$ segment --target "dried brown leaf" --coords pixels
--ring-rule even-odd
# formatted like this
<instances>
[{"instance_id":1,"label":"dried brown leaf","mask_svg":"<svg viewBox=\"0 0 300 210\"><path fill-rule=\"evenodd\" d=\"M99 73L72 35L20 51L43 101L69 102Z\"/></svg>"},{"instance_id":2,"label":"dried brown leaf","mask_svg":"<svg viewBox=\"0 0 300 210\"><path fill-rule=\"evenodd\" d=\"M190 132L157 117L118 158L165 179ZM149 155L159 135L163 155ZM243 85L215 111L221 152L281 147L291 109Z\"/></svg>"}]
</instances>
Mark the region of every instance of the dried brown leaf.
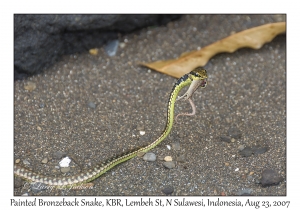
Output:
<instances>
[{"instance_id":1,"label":"dried brown leaf","mask_svg":"<svg viewBox=\"0 0 300 210\"><path fill-rule=\"evenodd\" d=\"M185 74L189 72L193 69L199 66L204 66L208 62L210 58L219 53L226 52L231 53L241 48L246 47L257 49L261 48L265 43L269 42L276 36L286 31L286 22L279 22L277 23L271 23L245 30L227 37L205 47L200 50L183 53L179 58L170 60L160 61L155 62L151 63L143 63L139 64L168 75L178 78Z\"/></svg>"}]
</instances>

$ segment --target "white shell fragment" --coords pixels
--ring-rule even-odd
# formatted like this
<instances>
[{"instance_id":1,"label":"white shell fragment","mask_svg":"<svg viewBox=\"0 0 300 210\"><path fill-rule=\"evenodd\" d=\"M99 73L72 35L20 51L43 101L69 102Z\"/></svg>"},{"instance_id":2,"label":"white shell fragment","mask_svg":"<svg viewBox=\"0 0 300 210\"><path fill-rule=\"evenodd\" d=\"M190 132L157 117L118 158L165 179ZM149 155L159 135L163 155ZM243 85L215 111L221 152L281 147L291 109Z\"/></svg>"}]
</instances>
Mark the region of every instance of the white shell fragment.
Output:
<instances>
[{"instance_id":1,"label":"white shell fragment","mask_svg":"<svg viewBox=\"0 0 300 210\"><path fill-rule=\"evenodd\" d=\"M69 165L71 161L72 160L68 157L63 158L59 163L59 166L62 167L69 167Z\"/></svg>"}]
</instances>

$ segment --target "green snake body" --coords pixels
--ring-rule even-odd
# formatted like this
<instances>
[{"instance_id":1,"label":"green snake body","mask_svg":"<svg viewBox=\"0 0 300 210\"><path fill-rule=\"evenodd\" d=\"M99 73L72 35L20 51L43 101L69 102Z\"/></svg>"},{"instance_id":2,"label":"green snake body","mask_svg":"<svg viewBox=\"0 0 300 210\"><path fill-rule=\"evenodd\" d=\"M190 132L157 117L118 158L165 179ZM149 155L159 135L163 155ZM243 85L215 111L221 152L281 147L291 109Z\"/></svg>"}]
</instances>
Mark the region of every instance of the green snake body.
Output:
<instances>
[{"instance_id":1,"label":"green snake body","mask_svg":"<svg viewBox=\"0 0 300 210\"><path fill-rule=\"evenodd\" d=\"M167 112L167 122L164 130L160 136L154 141L150 144L146 146L110 159L105 162L96 165L86 171L76 175L69 177L50 177L38 174L18 165L14 164L14 175L22 178L30 182L38 182L53 186L62 187L70 187L90 182L97 178L115 166L125 161L135 157L140 153L144 153L150 150L156 146L166 138L170 132L172 128L174 119L174 108L177 96L182 88L188 85L194 86L189 95L190 97L199 86L203 88L207 85L206 84L207 75L206 70L201 67L199 67L181 77L174 85L169 98ZM193 82L197 83L197 86L191 84Z\"/></svg>"}]
</instances>

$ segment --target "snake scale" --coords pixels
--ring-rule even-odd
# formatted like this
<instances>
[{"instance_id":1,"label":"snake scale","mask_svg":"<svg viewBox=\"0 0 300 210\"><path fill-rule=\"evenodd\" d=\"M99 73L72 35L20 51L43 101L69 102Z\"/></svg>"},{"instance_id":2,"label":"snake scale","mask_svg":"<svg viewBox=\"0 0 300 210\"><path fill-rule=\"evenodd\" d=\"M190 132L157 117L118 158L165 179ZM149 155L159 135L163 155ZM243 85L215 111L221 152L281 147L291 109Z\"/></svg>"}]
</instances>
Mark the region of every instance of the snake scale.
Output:
<instances>
[{"instance_id":1,"label":"snake scale","mask_svg":"<svg viewBox=\"0 0 300 210\"><path fill-rule=\"evenodd\" d=\"M90 182L94 180L115 166L121 163L134 157L139 153L144 153L150 150L156 146L166 138L170 132L172 128L174 119L174 110L176 99L181 89L186 86L190 85L188 91L182 96L179 99L183 98L191 101L191 97L198 87L205 88L207 84L207 73L205 69L201 67L198 67L189 73L184 75L180 78L177 81L174 85L169 97L168 105L167 110L167 120L165 128L161 135L154 141L148 145L139 149L129 152L123 154L96 165L86 171L70 177L50 177L39 174L32 171L16 164L14 166L14 175L22 178L29 182L39 182L48 185L58 187L70 187Z\"/></svg>"}]
</instances>

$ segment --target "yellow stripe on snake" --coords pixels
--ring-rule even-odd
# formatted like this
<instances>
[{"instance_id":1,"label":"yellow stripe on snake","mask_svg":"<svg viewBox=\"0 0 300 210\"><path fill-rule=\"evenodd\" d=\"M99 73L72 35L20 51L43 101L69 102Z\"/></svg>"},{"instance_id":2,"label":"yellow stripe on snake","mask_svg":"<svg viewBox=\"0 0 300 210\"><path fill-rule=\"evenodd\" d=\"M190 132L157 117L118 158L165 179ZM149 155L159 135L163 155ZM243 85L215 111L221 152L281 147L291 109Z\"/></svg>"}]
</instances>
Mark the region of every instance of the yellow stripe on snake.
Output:
<instances>
[{"instance_id":1,"label":"yellow stripe on snake","mask_svg":"<svg viewBox=\"0 0 300 210\"><path fill-rule=\"evenodd\" d=\"M178 100L183 98L190 101L193 109L193 115L195 112L195 107L192 102L191 97L198 87L205 88L207 84L207 74L206 70L201 67L197 67L197 68L181 77L174 85L169 97L168 105L167 110L167 120L165 128L161 135L154 141L150 144L146 146L113 158L97 165L91 168L86 171L76 175L69 177L50 177L38 174L18 165L14 164L14 175L22 178L30 182L38 182L53 186L62 187L70 187L90 182L94 180L110 169L119 164L134 157L139 153L144 153L150 150L156 146L166 138L170 132L172 128L174 119L174 108L177 96L182 88L186 86L190 85L188 91L182 96ZM192 115L190 114L179 114L182 115Z\"/></svg>"}]
</instances>

